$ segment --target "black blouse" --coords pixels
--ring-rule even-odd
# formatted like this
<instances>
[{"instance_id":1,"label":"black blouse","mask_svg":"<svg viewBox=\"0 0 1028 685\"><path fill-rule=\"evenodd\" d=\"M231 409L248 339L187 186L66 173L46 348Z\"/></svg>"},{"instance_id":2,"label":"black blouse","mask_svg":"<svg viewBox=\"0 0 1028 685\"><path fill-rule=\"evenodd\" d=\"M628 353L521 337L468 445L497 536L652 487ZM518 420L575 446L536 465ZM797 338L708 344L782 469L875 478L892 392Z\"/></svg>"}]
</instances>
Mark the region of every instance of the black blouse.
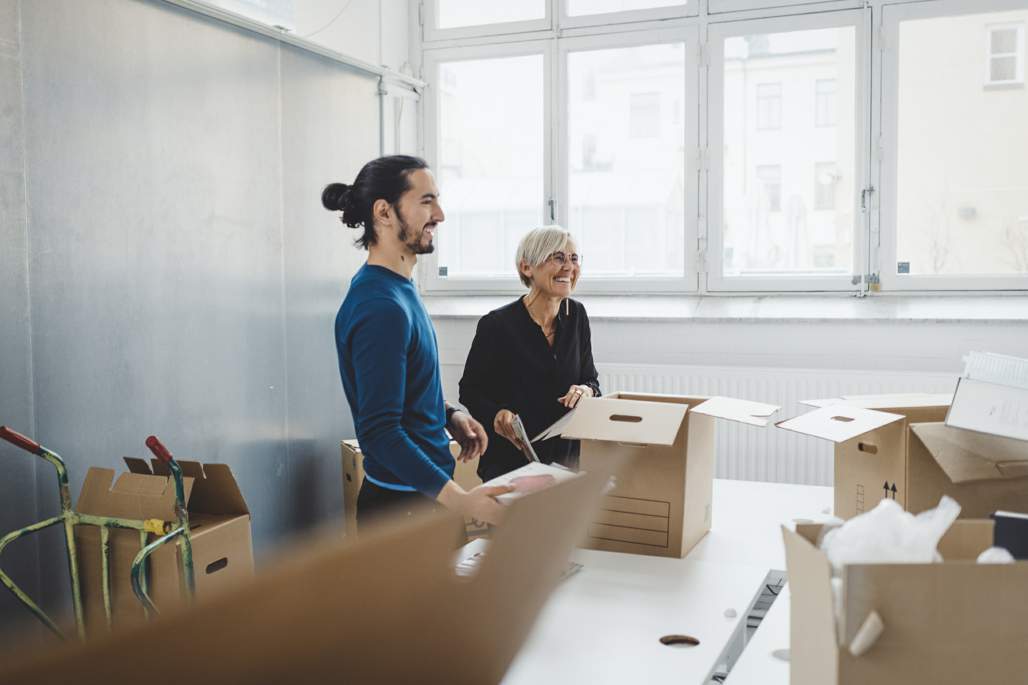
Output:
<instances>
[{"instance_id":1,"label":"black blouse","mask_svg":"<svg viewBox=\"0 0 1028 685\"><path fill-rule=\"evenodd\" d=\"M590 386L595 397L600 395L598 376L593 360L589 322L584 306L570 299L562 301L557 318L555 341L551 349L541 328L532 320L522 298L489 313L479 321L460 384L460 401L485 428L489 438L488 448L480 460L478 474L485 482L526 464L526 459L517 447L493 430L494 417L503 408L519 415L531 439L569 411L557 400L576 384ZM572 468L578 467L579 442L555 438L532 445L540 460L546 463L557 462Z\"/></svg>"}]
</instances>

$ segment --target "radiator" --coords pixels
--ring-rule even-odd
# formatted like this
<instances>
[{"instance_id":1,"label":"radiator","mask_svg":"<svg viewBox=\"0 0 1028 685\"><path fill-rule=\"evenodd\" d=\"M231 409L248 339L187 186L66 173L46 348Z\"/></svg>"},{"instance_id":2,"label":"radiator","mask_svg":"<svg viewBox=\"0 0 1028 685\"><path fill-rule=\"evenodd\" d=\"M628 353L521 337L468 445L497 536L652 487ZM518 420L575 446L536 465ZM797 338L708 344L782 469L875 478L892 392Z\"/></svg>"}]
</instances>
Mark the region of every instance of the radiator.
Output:
<instances>
[{"instance_id":1,"label":"radiator","mask_svg":"<svg viewBox=\"0 0 1028 685\"><path fill-rule=\"evenodd\" d=\"M624 364L598 363L603 393L621 391L692 395L723 395L780 405L781 409L773 421L781 421L812 409L799 404L800 400L858 394L878 394L900 392L949 392L955 388L957 374L944 374L848 370ZM822 485L833 485L832 444L770 426L759 428L718 419L717 426L716 478ZM458 382L463 370L462 364L443 363L442 370L445 397L456 399Z\"/></svg>"},{"instance_id":2,"label":"radiator","mask_svg":"<svg viewBox=\"0 0 1028 685\"><path fill-rule=\"evenodd\" d=\"M775 404L783 407L773 420L780 421L812 409L798 403L806 399L858 394L876 394L900 392L947 392L955 389L956 374L939 374L812 369L781 369L741 367L680 366L627 364L598 364L602 392L623 391L694 395L722 395ZM772 425L761 429L718 419L717 438L716 477L723 478L832 486L833 480L832 445L824 441L777 429Z\"/></svg>"}]
</instances>

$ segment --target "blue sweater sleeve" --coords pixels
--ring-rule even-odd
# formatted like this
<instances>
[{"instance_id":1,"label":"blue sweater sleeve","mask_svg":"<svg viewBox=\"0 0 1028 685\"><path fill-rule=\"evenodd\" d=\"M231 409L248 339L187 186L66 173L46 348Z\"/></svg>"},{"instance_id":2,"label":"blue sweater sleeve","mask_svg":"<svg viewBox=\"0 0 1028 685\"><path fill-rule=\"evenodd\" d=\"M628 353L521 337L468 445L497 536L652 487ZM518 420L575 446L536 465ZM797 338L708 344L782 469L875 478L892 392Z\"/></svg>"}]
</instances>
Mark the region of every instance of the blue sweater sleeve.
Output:
<instances>
[{"instance_id":1,"label":"blue sweater sleeve","mask_svg":"<svg viewBox=\"0 0 1028 685\"><path fill-rule=\"evenodd\" d=\"M383 299L364 304L350 331L349 340L354 368L359 419L355 428L362 450L406 484L434 499L450 479L449 474L432 461L410 437L401 424L406 390L407 352L412 335L412 324L407 314L399 304L391 300Z\"/></svg>"}]
</instances>

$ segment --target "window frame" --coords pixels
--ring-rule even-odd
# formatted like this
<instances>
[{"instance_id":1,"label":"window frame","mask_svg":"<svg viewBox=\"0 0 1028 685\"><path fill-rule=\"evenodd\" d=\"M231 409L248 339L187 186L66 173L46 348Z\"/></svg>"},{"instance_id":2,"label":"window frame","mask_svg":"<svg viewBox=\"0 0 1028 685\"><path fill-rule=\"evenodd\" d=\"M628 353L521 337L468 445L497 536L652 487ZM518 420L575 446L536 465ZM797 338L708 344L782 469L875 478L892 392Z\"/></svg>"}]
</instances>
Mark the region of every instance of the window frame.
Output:
<instances>
[{"instance_id":1,"label":"window frame","mask_svg":"<svg viewBox=\"0 0 1028 685\"><path fill-rule=\"evenodd\" d=\"M700 0L687 0L686 4L664 7L572 16L567 13L570 0L557 0L559 5L558 26L563 29L592 27L631 22L664 21L673 19L697 16L699 11L698 7Z\"/></svg>"},{"instance_id":2,"label":"window frame","mask_svg":"<svg viewBox=\"0 0 1028 685\"><path fill-rule=\"evenodd\" d=\"M553 132L552 128L554 47L552 40L533 40L517 42L466 47L451 47L424 51L425 75L431 74L425 93L423 113L425 156L433 168L439 165L439 114L440 102L437 85L440 65L448 62L465 61L534 55L543 56L543 170L543 192L540 198L541 212L545 221L549 211L548 201L551 197L553 160ZM522 291L523 287L512 267L509 275L493 277L439 277L439 250L422 257L417 264L418 280L424 293L504 293ZM446 187L440 187L440 200L445 213L446 204ZM445 234L446 226L444 221L440 233Z\"/></svg>"},{"instance_id":3,"label":"window frame","mask_svg":"<svg viewBox=\"0 0 1028 685\"><path fill-rule=\"evenodd\" d=\"M543 0L545 12L544 18L516 21L491 23L448 28L437 27L439 12L439 0L423 0L421 18L424 42L449 40L488 36L502 36L551 30L554 24L553 0Z\"/></svg>"},{"instance_id":4,"label":"window frame","mask_svg":"<svg viewBox=\"0 0 1028 685\"><path fill-rule=\"evenodd\" d=\"M999 88L1023 86L1024 82L1025 25L1023 22L1007 22L996 24L987 25L986 68L985 80L984 84L986 88ZM1015 76L1013 80L1000 81L992 80L992 62L998 57L1011 57L1015 57ZM992 51L992 36L995 31L1015 30L1015 49L1012 54L1008 53L997 55Z\"/></svg>"},{"instance_id":5,"label":"window frame","mask_svg":"<svg viewBox=\"0 0 1028 685\"><path fill-rule=\"evenodd\" d=\"M1024 0L934 0L926 2L885 5L881 14L879 55L880 101L872 129L872 136L879 140L878 159L879 216L880 228L876 236L880 242L878 271L882 289L895 292L912 291L999 291L1028 290L1028 273L1021 275L1002 275L972 274L952 275L896 274L899 230L897 223L898 105L898 69L899 28L902 21L995 12L1028 10Z\"/></svg>"},{"instance_id":6,"label":"window frame","mask_svg":"<svg viewBox=\"0 0 1028 685\"><path fill-rule=\"evenodd\" d=\"M706 290L712 294L739 292L860 292L868 264L869 245L868 214L861 206L862 190L870 185L869 162L870 55L864 47L868 44L869 9L851 9L819 13L808 11L802 14L740 20L727 20L711 23L708 32L707 50L709 55L708 77L706 146L709 151L707 244L709 255L706 272ZM850 199L854 218L852 273L832 275L728 276L724 275L723 242L724 124L724 43L729 38L748 35L845 27L852 27L855 33L854 160L854 197Z\"/></svg>"}]
</instances>

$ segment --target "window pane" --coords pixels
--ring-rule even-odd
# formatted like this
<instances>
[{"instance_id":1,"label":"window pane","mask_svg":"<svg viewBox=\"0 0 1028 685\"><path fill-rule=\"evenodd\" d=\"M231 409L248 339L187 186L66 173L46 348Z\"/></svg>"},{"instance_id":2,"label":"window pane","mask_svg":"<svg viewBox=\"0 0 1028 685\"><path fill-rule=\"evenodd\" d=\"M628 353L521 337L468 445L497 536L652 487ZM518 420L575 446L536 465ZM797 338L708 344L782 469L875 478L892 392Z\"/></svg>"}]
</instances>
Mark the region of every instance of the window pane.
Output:
<instances>
[{"instance_id":1,"label":"window pane","mask_svg":"<svg viewBox=\"0 0 1028 685\"><path fill-rule=\"evenodd\" d=\"M993 55L1015 53L1017 49L1017 28L1006 28L1004 29L995 29L991 31L991 51Z\"/></svg>"},{"instance_id":2,"label":"window pane","mask_svg":"<svg viewBox=\"0 0 1028 685\"><path fill-rule=\"evenodd\" d=\"M576 16L648 9L678 6L683 6L687 5L687 0L568 0L567 8L568 16Z\"/></svg>"},{"instance_id":3,"label":"window pane","mask_svg":"<svg viewBox=\"0 0 1028 685\"><path fill-rule=\"evenodd\" d=\"M990 81L995 82L1015 81L1017 76L1016 70L1017 62L1013 55L1008 57L995 57L990 60Z\"/></svg>"},{"instance_id":4,"label":"window pane","mask_svg":"<svg viewBox=\"0 0 1028 685\"><path fill-rule=\"evenodd\" d=\"M568 227L579 241L579 251L585 256L584 275L616 275L681 276L684 272L684 126L681 115L685 105L685 45L678 43L568 53L569 204Z\"/></svg>"},{"instance_id":5,"label":"window pane","mask_svg":"<svg viewBox=\"0 0 1028 685\"><path fill-rule=\"evenodd\" d=\"M447 217L438 234L440 275L450 276L517 276L512 265L517 242L524 233L542 223L544 126L543 117L543 55L513 57L444 63L440 65L439 90L438 174L441 204Z\"/></svg>"},{"instance_id":6,"label":"window pane","mask_svg":"<svg viewBox=\"0 0 1028 685\"><path fill-rule=\"evenodd\" d=\"M544 19L546 15L546 0L509 0L497 1L475 0L437 0L438 14L437 27L441 29L492 24L539 19Z\"/></svg>"},{"instance_id":7,"label":"window pane","mask_svg":"<svg viewBox=\"0 0 1028 685\"><path fill-rule=\"evenodd\" d=\"M781 276L850 274L853 268L853 242L856 231L855 202L857 165L855 159L856 32L853 26L728 38L724 45L723 236L723 273L727 276Z\"/></svg>"},{"instance_id":8,"label":"window pane","mask_svg":"<svg viewBox=\"0 0 1028 685\"><path fill-rule=\"evenodd\" d=\"M899 25L896 183L896 195L897 273L929 275L994 275L1028 273L1028 125L1028 99L1023 88L1001 89L983 87L989 36L983 24L1028 21L1028 10L902 21ZM997 75L1007 80L1011 72L1002 69Z\"/></svg>"}]
</instances>

